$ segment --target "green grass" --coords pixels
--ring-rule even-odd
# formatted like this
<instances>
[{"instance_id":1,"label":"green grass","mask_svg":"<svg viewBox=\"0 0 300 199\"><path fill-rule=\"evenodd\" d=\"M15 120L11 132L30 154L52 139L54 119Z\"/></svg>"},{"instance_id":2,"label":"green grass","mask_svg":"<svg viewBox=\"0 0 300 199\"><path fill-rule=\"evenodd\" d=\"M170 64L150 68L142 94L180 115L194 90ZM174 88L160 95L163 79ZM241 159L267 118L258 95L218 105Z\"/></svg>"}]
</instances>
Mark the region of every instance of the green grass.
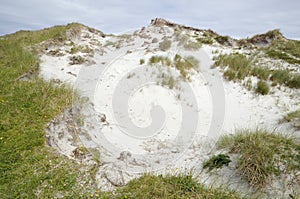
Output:
<instances>
[{"instance_id":1,"label":"green grass","mask_svg":"<svg viewBox=\"0 0 300 199\"><path fill-rule=\"evenodd\" d=\"M294 171L298 171L300 168L300 149L299 140L287 137L278 133L270 133L264 130L258 130L254 131L244 130L238 132L234 135L227 135L220 138L217 144L219 149L224 148L229 149L230 153L235 153L240 154L238 159L237 168L243 178L244 178L252 185L256 188L264 188L266 184L270 182L274 176L277 176L283 173L288 174Z\"/></svg>"},{"instance_id":2,"label":"green grass","mask_svg":"<svg viewBox=\"0 0 300 199\"><path fill-rule=\"evenodd\" d=\"M92 50L88 45L83 46L79 45L74 45L70 50L70 54L75 54L79 52L90 54L94 55L92 54L94 54L93 48Z\"/></svg>"},{"instance_id":3,"label":"green grass","mask_svg":"<svg viewBox=\"0 0 300 199\"><path fill-rule=\"evenodd\" d=\"M168 58L169 57L159 56L152 56L149 60L149 65L161 64L164 66L168 66L175 67L180 73L181 77L185 80L187 80L189 77L189 71L193 68L197 68L199 65L199 61L195 58L193 56L189 56L184 58L177 54L176 54L173 59L173 61Z\"/></svg>"},{"instance_id":4,"label":"green grass","mask_svg":"<svg viewBox=\"0 0 300 199\"><path fill-rule=\"evenodd\" d=\"M255 90L255 92L263 95L267 95L268 94L270 89L268 84L264 81L260 81L262 80L258 81L257 86Z\"/></svg>"},{"instance_id":5,"label":"green grass","mask_svg":"<svg viewBox=\"0 0 300 199\"><path fill-rule=\"evenodd\" d=\"M291 112L285 115L284 118L287 122L291 122L294 121L294 125L295 127L300 129L300 110L296 110L296 111Z\"/></svg>"},{"instance_id":6,"label":"green grass","mask_svg":"<svg viewBox=\"0 0 300 199\"><path fill-rule=\"evenodd\" d=\"M165 66L171 66L172 62L168 57L160 56L153 56L149 59L149 63L150 65L161 64Z\"/></svg>"},{"instance_id":7,"label":"green grass","mask_svg":"<svg viewBox=\"0 0 300 199\"><path fill-rule=\"evenodd\" d=\"M188 41L184 43L183 47L185 48L183 49L190 50L197 50L201 48L202 44L200 42L196 41L194 41L188 40Z\"/></svg>"},{"instance_id":8,"label":"green grass","mask_svg":"<svg viewBox=\"0 0 300 199\"><path fill-rule=\"evenodd\" d=\"M228 67L224 74L224 77L230 80L241 80L243 79L250 74L251 70L252 59L250 58L248 58L244 55L238 53L234 53L232 54L228 54L220 55L217 57L215 59L214 67L219 66L224 69L224 68Z\"/></svg>"},{"instance_id":9,"label":"green grass","mask_svg":"<svg viewBox=\"0 0 300 199\"><path fill-rule=\"evenodd\" d=\"M131 181L124 187L120 188L116 190L114 195L108 193L105 195L99 197L106 198L116 198L120 199L127 198L137 199L135 198L144 199L152 198L154 199L177 198L175 199L198 198L204 198L227 199L242 198L236 193L222 188L216 189L210 187L206 187L196 181L192 176L188 175L183 175L173 176L169 175L165 176L160 175L156 176L154 175L146 174L141 177L137 179Z\"/></svg>"},{"instance_id":10,"label":"green grass","mask_svg":"<svg viewBox=\"0 0 300 199\"><path fill-rule=\"evenodd\" d=\"M66 40L67 38L66 34L65 34L68 30L72 32L70 33L77 34L80 29L83 25L76 23L71 23L66 26L55 26L50 28L46 28L42 30L36 31L26 31L22 30L17 32L13 34L7 35L4 38L11 41L14 40L14 42L18 43L19 45L24 46L32 45L41 43L41 42L51 38L52 40L61 42Z\"/></svg>"},{"instance_id":11,"label":"green grass","mask_svg":"<svg viewBox=\"0 0 300 199\"><path fill-rule=\"evenodd\" d=\"M76 183L78 175L78 165L67 159L58 156L51 150L44 146L45 141L44 134L45 126L49 121L71 105L72 99L72 90L64 86L56 87L53 83L43 81L36 76L39 69L39 62L37 57L27 49L30 47L35 49L34 45L48 39L58 40L62 39L61 42L66 39L65 32L69 29L77 26L72 24L67 26L57 26L53 28L33 32L21 31L11 35L4 36L0 41L0 113L1 117L0 124L0 198L36 198L37 193L40 192L42 198L53 198L58 193L72 197L76 197L85 190L79 187ZM30 81L19 81L18 77L29 71L33 71L33 76Z\"/></svg>"},{"instance_id":12,"label":"green grass","mask_svg":"<svg viewBox=\"0 0 300 199\"><path fill-rule=\"evenodd\" d=\"M217 66L221 67L224 71L223 75L227 80L234 81L239 81L243 80L247 77L252 76L256 76L262 81L272 81L272 85L280 84L286 86L290 88L294 88L299 89L300 87L300 74L293 73L287 70L275 69L270 69L266 67L262 66L260 67L255 65L255 59L251 57L247 57L244 55L237 53L233 53L231 54L223 54L218 56L214 58L215 62L213 67L217 67Z\"/></svg>"},{"instance_id":13,"label":"green grass","mask_svg":"<svg viewBox=\"0 0 300 199\"><path fill-rule=\"evenodd\" d=\"M280 59L287 62L291 64L300 64L300 41L294 40L275 40L272 44L272 45L264 49L267 55L271 58Z\"/></svg>"}]
</instances>

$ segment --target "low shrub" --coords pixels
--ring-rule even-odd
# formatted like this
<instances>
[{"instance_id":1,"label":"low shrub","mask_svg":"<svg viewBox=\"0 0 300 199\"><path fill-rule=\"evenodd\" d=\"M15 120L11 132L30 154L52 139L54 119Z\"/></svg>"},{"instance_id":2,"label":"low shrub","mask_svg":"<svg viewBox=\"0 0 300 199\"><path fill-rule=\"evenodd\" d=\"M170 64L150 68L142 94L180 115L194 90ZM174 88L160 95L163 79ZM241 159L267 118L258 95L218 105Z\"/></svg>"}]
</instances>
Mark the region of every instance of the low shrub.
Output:
<instances>
[{"instance_id":1,"label":"low shrub","mask_svg":"<svg viewBox=\"0 0 300 199\"><path fill-rule=\"evenodd\" d=\"M219 154L217 155L212 157L208 160L203 163L203 167L204 169L208 168L209 170L209 171L216 168L220 168L224 166L224 165L228 166L228 165L231 161L229 156L224 154Z\"/></svg>"}]
</instances>

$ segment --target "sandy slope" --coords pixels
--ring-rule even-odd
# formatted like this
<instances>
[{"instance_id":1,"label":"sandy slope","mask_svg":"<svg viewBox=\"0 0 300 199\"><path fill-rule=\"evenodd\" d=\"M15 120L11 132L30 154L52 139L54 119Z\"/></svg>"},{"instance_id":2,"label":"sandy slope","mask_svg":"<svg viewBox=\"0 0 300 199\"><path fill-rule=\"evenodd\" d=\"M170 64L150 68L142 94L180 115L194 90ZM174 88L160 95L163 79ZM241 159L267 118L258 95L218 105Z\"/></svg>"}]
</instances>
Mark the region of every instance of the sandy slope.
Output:
<instances>
[{"instance_id":1,"label":"sandy slope","mask_svg":"<svg viewBox=\"0 0 300 199\"><path fill-rule=\"evenodd\" d=\"M227 133L233 133L235 129L264 127L273 130L277 128L288 129L287 125L278 126L278 121L286 113L294 109L297 105L297 100L294 96L299 94L292 90L277 90L272 94L261 96L249 91L239 84L222 80L222 74L216 69L211 69L213 53L216 49L229 52L233 50L218 45L210 46L204 45L201 49L194 51L185 50L177 45L172 28L149 26L133 33L131 36L108 36L104 38L87 30L83 29L79 40L73 41L76 45L89 46L94 52L93 57L81 52L73 55L80 55L88 59L84 64L69 65L69 59L72 54L65 52L70 50L72 46L51 47L48 51L59 49L65 55L57 57L47 54L41 55L41 76L48 80L54 79L58 82L66 82L80 91L81 95L88 98L89 102L84 105L76 105L71 112L67 111L56 119L56 123L49 124L48 133L48 143L57 148L62 153L70 157L74 157L74 151L77 147L82 145L90 149L99 150L102 164L99 170L99 185L104 189L110 189L115 184L123 184L133 177L144 171L173 172L178 168L183 171L192 168L197 171L201 171L201 162L207 158L214 146L214 141L221 135ZM162 73L176 78L180 75L177 70L163 66L148 66L148 59L154 55L164 55L173 59L175 54L186 55L192 55L200 61L200 67L192 71L191 81L185 82L181 80L176 83L177 88L171 89L160 84L162 80ZM172 47L166 52L159 50L158 43L152 43L154 37L161 41L164 36L172 40ZM75 128L79 131L75 136L80 139L74 140L75 134L69 133L68 121L78 121L79 118L84 121L80 124L76 123ZM146 63L140 65L140 59L144 59ZM114 41L113 45L107 44Z\"/></svg>"}]
</instances>

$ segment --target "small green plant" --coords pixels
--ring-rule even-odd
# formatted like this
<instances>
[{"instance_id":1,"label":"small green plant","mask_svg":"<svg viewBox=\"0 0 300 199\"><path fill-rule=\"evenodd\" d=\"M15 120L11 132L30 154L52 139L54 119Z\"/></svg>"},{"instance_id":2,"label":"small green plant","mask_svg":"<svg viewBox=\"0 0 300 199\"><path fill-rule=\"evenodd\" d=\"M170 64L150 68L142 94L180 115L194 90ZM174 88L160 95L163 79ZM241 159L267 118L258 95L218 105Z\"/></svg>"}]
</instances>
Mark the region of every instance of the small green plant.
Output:
<instances>
[{"instance_id":1,"label":"small green plant","mask_svg":"<svg viewBox=\"0 0 300 199\"><path fill-rule=\"evenodd\" d=\"M140 59L139 63L141 64L139 65L143 65L145 62L145 60L144 59Z\"/></svg>"},{"instance_id":2,"label":"small green plant","mask_svg":"<svg viewBox=\"0 0 300 199\"><path fill-rule=\"evenodd\" d=\"M268 80L269 77L271 73L269 69L263 67L259 67L255 66L255 68L254 66L251 72L251 75L255 76L262 80Z\"/></svg>"},{"instance_id":3,"label":"small green plant","mask_svg":"<svg viewBox=\"0 0 300 199\"><path fill-rule=\"evenodd\" d=\"M206 169L208 168L210 172L213 169L220 168L224 166L228 166L228 165L231 161L229 156L224 154L219 154L217 155L212 157L208 160L203 163L203 168Z\"/></svg>"},{"instance_id":4,"label":"small green plant","mask_svg":"<svg viewBox=\"0 0 300 199\"><path fill-rule=\"evenodd\" d=\"M171 46L172 43L171 40L169 40L165 38L162 42L159 43L159 46L160 50L165 51L169 50Z\"/></svg>"},{"instance_id":5,"label":"small green plant","mask_svg":"<svg viewBox=\"0 0 300 199\"><path fill-rule=\"evenodd\" d=\"M256 90L256 94L257 93L264 95L268 94L270 89L268 84L264 81L260 81L262 80L258 81L257 86L255 92Z\"/></svg>"},{"instance_id":6,"label":"small green plant","mask_svg":"<svg viewBox=\"0 0 300 199\"><path fill-rule=\"evenodd\" d=\"M70 50L70 54L74 54L80 51L80 47L76 46L73 46Z\"/></svg>"}]
</instances>

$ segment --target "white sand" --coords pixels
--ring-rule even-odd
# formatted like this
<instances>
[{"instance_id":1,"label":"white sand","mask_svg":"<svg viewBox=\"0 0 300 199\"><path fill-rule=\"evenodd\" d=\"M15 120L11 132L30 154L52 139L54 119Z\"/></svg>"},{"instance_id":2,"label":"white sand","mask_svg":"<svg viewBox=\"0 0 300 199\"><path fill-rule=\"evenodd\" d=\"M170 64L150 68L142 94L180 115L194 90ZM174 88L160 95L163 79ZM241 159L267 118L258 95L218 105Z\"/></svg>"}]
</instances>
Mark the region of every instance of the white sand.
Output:
<instances>
[{"instance_id":1,"label":"white sand","mask_svg":"<svg viewBox=\"0 0 300 199\"><path fill-rule=\"evenodd\" d=\"M163 167L165 170L179 168L183 170L187 168L200 168L203 160L207 158L214 144L213 140L217 139L222 134L233 133L238 129L263 127L272 130L283 128L286 130L286 125L277 125L283 115L297 107L297 94L299 97L299 91L286 89L286 91L273 88L274 93L265 96L257 95L253 91L249 91L239 84L223 80L222 75L217 69L211 69L213 55L212 51L218 49L229 53L233 49L216 46L203 46L199 51L187 51L177 47L177 42L172 42L172 48L167 52L158 51L158 43L151 43L153 38L161 39L164 35L172 39L173 31L170 27L158 28L149 26L140 34L147 38L136 36L127 39L110 36L103 38L84 29L82 35L89 34L90 38L81 38L76 45L87 45L95 51L94 57L88 57L93 64L69 65L69 58L70 54L60 57L45 55L41 56L41 76L48 80L57 79L70 84L80 91L82 95L88 97L95 108L85 110L85 126L89 139L81 135L81 144L89 148L94 147L101 151L101 161L113 167L129 173L156 170ZM194 71L188 84L191 90L186 92L192 92L196 98L196 103L189 110L191 114L185 115L183 113L191 99L178 98L176 89L170 89L166 86L156 85L162 79L156 77L164 72L168 75L168 71L146 65L151 55L160 55L169 56L171 60L176 53L183 55L192 55L200 61L200 72ZM197 116L195 121L190 121L197 124L194 132L187 132L193 139L176 140L179 136L183 118ZM75 148L71 144L60 142L62 153L71 156L71 151ZM103 46L109 41L120 42L120 48L115 48L111 46ZM102 123L98 117L105 113L107 123ZM123 151L131 152L125 159L120 157ZM171 75L179 75L178 71L171 68ZM71 46L63 46L62 51L70 50ZM147 127L152 126L156 128L154 134ZM144 59L147 62L143 65L139 65L140 59ZM95 45L92 41L97 41L101 44ZM158 105L162 109L155 109ZM222 107L225 111L224 119ZM179 81L178 86L184 83ZM83 53L76 54L85 56Z\"/></svg>"}]
</instances>

